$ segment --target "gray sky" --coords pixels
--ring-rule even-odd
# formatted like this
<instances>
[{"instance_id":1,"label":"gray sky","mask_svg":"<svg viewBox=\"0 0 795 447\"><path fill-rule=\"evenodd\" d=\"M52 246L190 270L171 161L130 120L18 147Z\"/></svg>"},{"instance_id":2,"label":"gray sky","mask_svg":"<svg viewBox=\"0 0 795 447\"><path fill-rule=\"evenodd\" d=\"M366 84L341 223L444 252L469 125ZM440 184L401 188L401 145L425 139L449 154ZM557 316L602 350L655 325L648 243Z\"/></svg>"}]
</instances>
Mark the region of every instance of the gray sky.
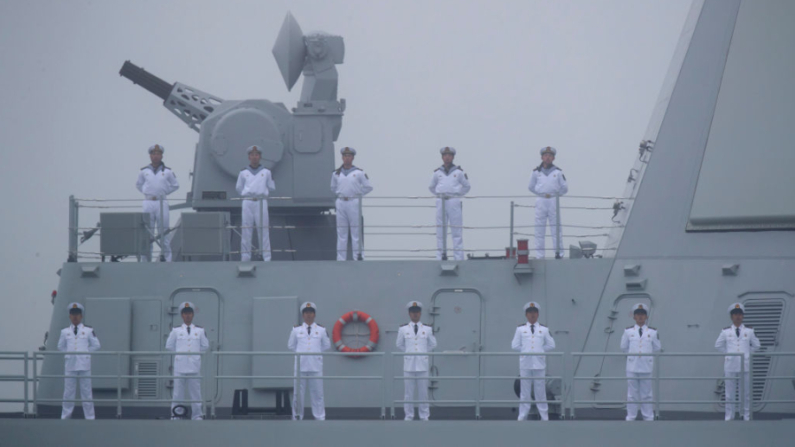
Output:
<instances>
[{"instance_id":1,"label":"gray sky","mask_svg":"<svg viewBox=\"0 0 795 447\"><path fill-rule=\"evenodd\" d=\"M549 144L559 148L557 163L567 175L571 195L621 195L689 8L691 0L507 1L237 1L215 2L161 1L4 1L0 3L0 93L5 105L0 111L3 161L0 178L5 203L1 279L6 314L14 317L0 328L1 350L36 350L51 318L50 293L59 282L55 273L67 256L67 197L138 198L134 185L138 169L148 163L146 148L157 141L166 147L165 161L181 180L180 198L190 190L188 176L198 135L168 112L157 98L117 74L127 58L169 82L179 81L226 99L264 98L294 106L301 86L288 93L270 51L287 10L292 12L305 32L322 30L345 37L345 63L340 66L340 95L348 104L338 145L351 145L360 151L355 163L367 171L376 189L373 195L426 196L431 173L440 162L438 148L449 144L459 149L457 160L469 175L474 195L524 195L532 167L538 164L538 148ZM464 206L465 225L507 225L508 201L472 200ZM365 211L369 223L433 223L433 210L389 210L375 208ZM496 249L508 245L508 231L465 231L465 248ZM563 215L566 222L608 226L610 212ZM405 239L371 237L367 248L405 246ZM412 238L412 248L434 248L434 237ZM517 213L517 224L530 223L530 210ZM80 226L96 223L96 214L86 212Z\"/></svg>"}]
</instances>

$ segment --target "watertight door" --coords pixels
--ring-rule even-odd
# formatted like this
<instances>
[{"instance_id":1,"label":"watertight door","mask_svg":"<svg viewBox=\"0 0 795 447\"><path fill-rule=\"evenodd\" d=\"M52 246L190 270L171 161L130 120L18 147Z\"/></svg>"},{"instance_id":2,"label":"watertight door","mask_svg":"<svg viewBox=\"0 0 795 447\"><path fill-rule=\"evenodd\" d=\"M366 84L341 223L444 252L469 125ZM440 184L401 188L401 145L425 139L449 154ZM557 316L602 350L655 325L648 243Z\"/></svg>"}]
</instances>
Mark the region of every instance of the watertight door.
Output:
<instances>
[{"instance_id":1,"label":"watertight door","mask_svg":"<svg viewBox=\"0 0 795 447\"><path fill-rule=\"evenodd\" d=\"M451 353L473 353L481 350L482 298L478 291L471 289L446 289L438 292L432 300L433 307L430 311L437 343L436 352ZM476 356L439 356L431 359L431 376L477 376L479 369L479 362ZM474 399L477 388L474 380L431 380L431 389L429 394L430 400L451 400ZM454 406L462 405L450 404Z\"/></svg>"}]
</instances>

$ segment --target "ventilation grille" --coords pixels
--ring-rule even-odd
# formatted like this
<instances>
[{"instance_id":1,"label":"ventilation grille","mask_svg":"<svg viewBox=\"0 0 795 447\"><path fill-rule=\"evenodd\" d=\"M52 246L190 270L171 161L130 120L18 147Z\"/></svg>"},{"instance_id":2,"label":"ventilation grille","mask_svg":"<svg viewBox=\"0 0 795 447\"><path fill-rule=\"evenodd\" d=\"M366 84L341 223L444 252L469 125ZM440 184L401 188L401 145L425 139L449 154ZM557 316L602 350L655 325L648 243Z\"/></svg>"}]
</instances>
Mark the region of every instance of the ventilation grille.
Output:
<instances>
[{"instance_id":1,"label":"ventilation grille","mask_svg":"<svg viewBox=\"0 0 795 447\"><path fill-rule=\"evenodd\" d=\"M753 300L744 303L745 308L743 325L752 327L761 344L762 350L773 351L780 332L780 326L784 308L783 300ZM761 356L755 356L752 365L753 377L753 400L756 402L763 398L767 382L766 378L770 370L773 357Z\"/></svg>"},{"instance_id":2,"label":"ventilation grille","mask_svg":"<svg viewBox=\"0 0 795 447\"><path fill-rule=\"evenodd\" d=\"M140 377L136 379L135 394L137 399L154 399L158 397L158 378L150 378ZM156 376L158 373L158 362L152 361L142 361L135 364L135 374L139 376Z\"/></svg>"}]
</instances>

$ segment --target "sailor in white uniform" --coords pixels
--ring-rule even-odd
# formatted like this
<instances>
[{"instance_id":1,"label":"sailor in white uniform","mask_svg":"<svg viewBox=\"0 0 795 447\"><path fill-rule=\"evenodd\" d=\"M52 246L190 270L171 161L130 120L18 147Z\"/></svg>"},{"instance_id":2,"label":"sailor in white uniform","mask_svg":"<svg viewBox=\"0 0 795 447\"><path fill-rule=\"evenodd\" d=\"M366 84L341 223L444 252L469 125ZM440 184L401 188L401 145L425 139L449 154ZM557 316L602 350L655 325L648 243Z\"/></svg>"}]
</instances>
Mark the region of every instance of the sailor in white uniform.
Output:
<instances>
[{"instance_id":1,"label":"sailor in white uniform","mask_svg":"<svg viewBox=\"0 0 795 447\"><path fill-rule=\"evenodd\" d=\"M323 382L322 378L314 379L323 375L323 356L308 355L296 356L295 363L295 374L298 375L299 371L302 378L294 380L293 420L304 420L304 399L305 391L308 385L314 420L325 420L325 412ZM288 339L288 350L300 353L315 353L327 351L331 348L331 343L326 329L315 322L316 306L314 302L306 302L301 305L301 313L304 323L293 328Z\"/></svg>"},{"instance_id":2,"label":"sailor in white uniform","mask_svg":"<svg viewBox=\"0 0 795 447\"><path fill-rule=\"evenodd\" d=\"M166 350L176 352L206 352L210 346L204 330L201 326L192 324L195 307L193 303L185 301L179 305L181 316L183 320L183 324L172 329L165 346ZM172 419L178 419L173 409L179 405L183 399L186 382L190 400L201 401L201 380L198 376L201 372L201 355L175 355L173 363L174 376L179 376L174 379L171 411L172 409ZM201 402L192 402L191 407L191 416L193 420L203 420L203 406Z\"/></svg>"},{"instance_id":3,"label":"sailor in white uniform","mask_svg":"<svg viewBox=\"0 0 795 447\"><path fill-rule=\"evenodd\" d=\"M433 328L420 322L422 303L418 301L412 301L407 304L410 322L401 326L398 331L396 345L401 352L410 353L419 353L430 352L436 347L437 343L433 333ZM404 380L404 401L415 401L415 387L416 389L416 400L423 401L428 401L429 373L429 356L404 356L404 375L413 378ZM428 421L430 414L430 406L428 402L419 403L419 416L421 421ZM415 403L404 403L405 420L410 421L414 419Z\"/></svg>"},{"instance_id":4,"label":"sailor in white uniform","mask_svg":"<svg viewBox=\"0 0 795 447\"><path fill-rule=\"evenodd\" d=\"M527 322L518 326L515 332L512 342L512 349L519 352L536 353L544 353L555 349L555 342L548 327L538 323L540 306L536 301L530 301L524 307ZM542 421L548 421L548 404L539 402L538 401L547 401L545 383L546 369L546 356L520 356L520 401L536 401L536 406ZM520 403L518 421L526 420L531 408L532 403ZM531 385L533 390L533 397L531 397Z\"/></svg>"},{"instance_id":5,"label":"sailor in white uniform","mask_svg":"<svg viewBox=\"0 0 795 447\"><path fill-rule=\"evenodd\" d=\"M238 176L236 187L237 193L243 198L242 202L241 261L246 262L250 261L252 256L252 240L253 230L256 225L259 240L259 248L261 252L263 261L271 261L271 251L269 233L269 219L267 199L271 191L275 190L275 185L271 171L260 164L262 152L257 146L250 146L247 150L250 165L241 170Z\"/></svg>"},{"instance_id":6,"label":"sailor in white uniform","mask_svg":"<svg viewBox=\"0 0 795 447\"><path fill-rule=\"evenodd\" d=\"M443 165L434 171L429 187L430 192L436 196L436 224L437 246L437 260L447 260L447 254L443 252L443 242L446 235L445 227L449 227L452 236L455 260L464 260L463 243L462 232L463 234L462 205L461 197L465 196L471 189L467 174L464 173L462 167L452 164L456 153L455 148L449 147L440 148ZM444 217L442 205L444 201Z\"/></svg>"},{"instance_id":7,"label":"sailor in white uniform","mask_svg":"<svg viewBox=\"0 0 795 447\"><path fill-rule=\"evenodd\" d=\"M356 149L345 147L340 150L343 162L340 167L332 172L330 189L336 196L337 247L337 261L345 261L347 257L348 234L350 230L352 250L352 259L357 260L363 260L360 237L360 224L361 220L360 207L360 201L363 196L371 192L373 188L370 183L369 178L365 172L352 164L356 153Z\"/></svg>"},{"instance_id":8,"label":"sailor in white uniform","mask_svg":"<svg viewBox=\"0 0 795 447\"><path fill-rule=\"evenodd\" d=\"M90 420L96 419L93 402L91 378L91 355L65 355L65 375L79 377L68 377L64 379L64 389L61 419L70 419L72 415L75 404L69 400L75 400L75 393L78 382L80 386L80 396L85 419ZM91 327L82 324L82 313L84 309L83 305L79 303L69 303L68 309L71 325L61 331L57 349L62 352L93 352L100 349L100 343L94 331Z\"/></svg>"},{"instance_id":9,"label":"sailor in white uniform","mask_svg":"<svg viewBox=\"0 0 795 447\"><path fill-rule=\"evenodd\" d=\"M565 195L568 191L567 181L560 168L553 164L556 154L556 148L548 146L540 149L542 163L533 170L528 190L537 195L535 207L535 235L536 259L543 259L545 255L545 242L546 222L549 221L556 260L561 258L562 244L562 237L558 239L556 197Z\"/></svg>"},{"instance_id":10,"label":"sailor in white uniform","mask_svg":"<svg viewBox=\"0 0 795 447\"><path fill-rule=\"evenodd\" d=\"M164 148L157 143L148 149L151 163L140 170L136 183L136 188L144 195L143 212L149 214L149 229L152 235L162 235L161 241L161 261L172 262L172 254L170 246L171 234L165 234L169 229L169 205L165 197L179 189L179 184L173 171L162 163ZM151 260L151 243L149 258ZM162 215L161 212L161 198L162 200Z\"/></svg>"},{"instance_id":11,"label":"sailor in white uniform","mask_svg":"<svg viewBox=\"0 0 795 447\"><path fill-rule=\"evenodd\" d=\"M735 410L735 401L744 401L743 416L744 420L750 420L751 385L750 380L750 353L760 350L761 345L752 328L743 324L744 314L744 306L740 303L733 303L728 310L733 324L722 330L715 344L715 348L721 353L741 353L744 361L744 375L743 380L744 396L739 398L738 381L741 371L740 356L726 356L724 363L724 375L730 379L725 379L725 420L729 421L734 418Z\"/></svg>"},{"instance_id":12,"label":"sailor in white uniform","mask_svg":"<svg viewBox=\"0 0 795 447\"><path fill-rule=\"evenodd\" d=\"M642 416L644 421L654 421L653 406L651 402L653 398L651 378L654 366L654 359L650 356L628 356L626 360L626 372L628 379L627 404L627 421L632 421L636 419L639 405L638 401L644 402L640 406ZM636 324L625 329L620 344L621 350L626 353L642 353L646 354L661 351L661 346L656 329L646 325L648 316L647 305L637 303L633 308L633 317Z\"/></svg>"}]
</instances>

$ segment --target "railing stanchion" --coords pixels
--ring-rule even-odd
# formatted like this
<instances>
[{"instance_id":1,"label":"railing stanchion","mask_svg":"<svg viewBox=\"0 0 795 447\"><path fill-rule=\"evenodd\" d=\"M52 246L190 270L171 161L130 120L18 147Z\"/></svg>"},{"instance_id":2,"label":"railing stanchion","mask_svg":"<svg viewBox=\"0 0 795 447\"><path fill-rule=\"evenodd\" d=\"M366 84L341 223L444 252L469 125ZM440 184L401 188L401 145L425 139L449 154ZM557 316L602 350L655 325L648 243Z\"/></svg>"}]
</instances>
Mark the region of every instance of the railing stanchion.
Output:
<instances>
[{"instance_id":1,"label":"railing stanchion","mask_svg":"<svg viewBox=\"0 0 795 447\"><path fill-rule=\"evenodd\" d=\"M747 404L749 409L749 420L753 420L754 407L753 394L753 361L754 353L750 351L749 356L749 366L748 371L747 392L748 400Z\"/></svg>"},{"instance_id":2,"label":"railing stanchion","mask_svg":"<svg viewBox=\"0 0 795 447\"><path fill-rule=\"evenodd\" d=\"M654 366L653 370L654 374L654 411L655 419L660 420L660 361L661 357L656 354L653 356L654 362Z\"/></svg>"},{"instance_id":3,"label":"railing stanchion","mask_svg":"<svg viewBox=\"0 0 795 447\"><path fill-rule=\"evenodd\" d=\"M69 195L69 230L68 234L69 236L68 241L69 249L68 262L77 262L78 242L79 227L78 220L79 222L78 213L78 203L73 195Z\"/></svg>"},{"instance_id":4,"label":"railing stanchion","mask_svg":"<svg viewBox=\"0 0 795 447\"><path fill-rule=\"evenodd\" d=\"M29 372L28 363L29 359L27 350L24 354L24 400L23 413L23 417L27 418L29 409L28 404L28 394L29 390L28 389L29 384L28 383L28 378Z\"/></svg>"},{"instance_id":5,"label":"railing stanchion","mask_svg":"<svg viewBox=\"0 0 795 447\"><path fill-rule=\"evenodd\" d=\"M381 412L381 419L386 419L386 384L387 362L386 357L384 354L382 357L382 369L383 375L382 373L381 388L382 393Z\"/></svg>"},{"instance_id":6,"label":"railing stanchion","mask_svg":"<svg viewBox=\"0 0 795 447\"><path fill-rule=\"evenodd\" d=\"M507 256L509 259L513 257L514 239L514 211L515 207L514 205L514 201L510 201L510 224L509 247L509 252Z\"/></svg>"},{"instance_id":7,"label":"railing stanchion","mask_svg":"<svg viewBox=\"0 0 795 447\"><path fill-rule=\"evenodd\" d=\"M210 414L212 419L216 418L215 394L217 394L219 386L217 375L212 382L214 383L214 392L212 396L210 396L210 410L211 408ZM220 357L217 352L213 351L211 353L213 359L211 365L218 365L218 370L222 371L221 365L219 362Z\"/></svg>"},{"instance_id":8,"label":"railing stanchion","mask_svg":"<svg viewBox=\"0 0 795 447\"><path fill-rule=\"evenodd\" d=\"M122 371L121 364L122 366L121 356L121 352L117 352L117 413L116 418L120 420L122 416L121 397L121 388L122 390L121 381ZM81 395L81 400L85 397Z\"/></svg>"},{"instance_id":9,"label":"railing stanchion","mask_svg":"<svg viewBox=\"0 0 795 447\"><path fill-rule=\"evenodd\" d=\"M555 204L556 208L556 221L555 242L553 245L555 248L555 257L562 256L562 244L560 212L560 197L561 196L557 195Z\"/></svg>"},{"instance_id":10,"label":"railing stanchion","mask_svg":"<svg viewBox=\"0 0 795 447\"><path fill-rule=\"evenodd\" d=\"M364 196L360 196L358 200L359 204L358 208L359 214L359 220L358 224L359 232L359 252L351 255L356 259L353 260L357 260L361 257L363 257L362 253L364 252L364 234L363 207L363 200Z\"/></svg>"},{"instance_id":11,"label":"railing stanchion","mask_svg":"<svg viewBox=\"0 0 795 447\"><path fill-rule=\"evenodd\" d=\"M447 225L448 223L446 209L446 203L447 197L443 195L441 199L442 211L442 260L447 259Z\"/></svg>"},{"instance_id":12,"label":"railing stanchion","mask_svg":"<svg viewBox=\"0 0 795 447\"><path fill-rule=\"evenodd\" d=\"M390 363L392 366L391 374L390 377L392 377L390 389L391 388L393 389L392 396L390 400L390 411L391 419L395 419L395 410L394 387L394 363L395 353L391 351L390 356Z\"/></svg>"},{"instance_id":13,"label":"railing stanchion","mask_svg":"<svg viewBox=\"0 0 795 447\"><path fill-rule=\"evenodd\" d=\"M476 352L477 365L478 365L476 373L476 386L475 390L476 394L475 401L476 401L475 408L475 417L477 420L481 419L480 406L480 400L481 378L480 368L481 362L481 357L480 352Z\"/></svg>"},{"instance_id":14,"label":"railing stanchion","mask_svg":"<svg viewBox=\"0 0 795 447\"><path fill-rule=\"evenodd\" d=\"M38 355L34 351L33 356L33 370L32 374L33 384L33 413L34 417L38 417L37 396L38 381L37 374L37 363Z\"/></svg>"}]
</instances>

